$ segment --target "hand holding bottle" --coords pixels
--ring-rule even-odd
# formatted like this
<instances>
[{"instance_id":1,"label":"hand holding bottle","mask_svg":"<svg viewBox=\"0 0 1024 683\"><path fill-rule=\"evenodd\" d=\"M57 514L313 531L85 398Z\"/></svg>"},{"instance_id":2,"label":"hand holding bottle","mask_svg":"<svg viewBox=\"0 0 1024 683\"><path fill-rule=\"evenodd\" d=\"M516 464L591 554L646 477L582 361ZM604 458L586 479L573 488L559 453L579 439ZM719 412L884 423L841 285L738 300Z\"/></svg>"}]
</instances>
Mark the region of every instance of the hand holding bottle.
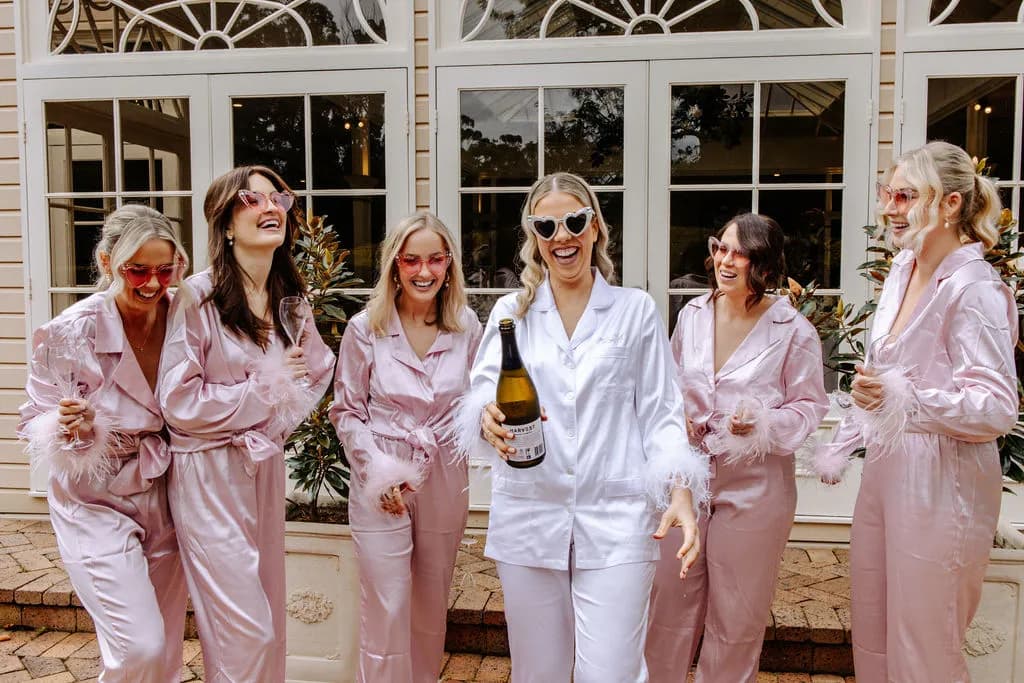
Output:
<instances>
[{"instance_id":1,"label":"hand holding bottle","mask_svg":"<svg viewBox=\"0 0 1024 683\"><path fill-rule=\"evenodd\" d=\"M508 461L516 452L516 448L510 444L515 438L514 434L503 426L506 418L495 401L486 405L482 414L481 425L482 437L493 446L503 460ZM546 411L541 407L541 421L547 421Z\"/></svg>"}]
</instances>

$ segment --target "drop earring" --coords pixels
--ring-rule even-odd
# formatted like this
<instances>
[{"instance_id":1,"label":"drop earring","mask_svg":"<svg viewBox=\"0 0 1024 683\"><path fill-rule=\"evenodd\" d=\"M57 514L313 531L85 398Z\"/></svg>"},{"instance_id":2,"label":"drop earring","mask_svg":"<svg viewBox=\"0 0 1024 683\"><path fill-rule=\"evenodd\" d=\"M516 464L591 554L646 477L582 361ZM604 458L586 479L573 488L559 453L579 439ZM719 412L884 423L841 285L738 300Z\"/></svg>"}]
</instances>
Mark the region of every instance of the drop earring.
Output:
<instances>
[{"instance_id":1,"label":"drop earring","mask_svg":"<svg viewBox=\"0 0 1024 683\"><path fill-rule=\"evenodd\" d=\"M448 288L449 286L450 279L450 275L447 275L445 279L443 284L443 288Z\"/></svg>"},{"instance_id":2,"label":"drop earring","mask_svg":"<svg viewBox=\"0 0 1024 683\"><path fill-rule=\"evenodd\" d=\"M227 243L229 247L233 247L234 239L233 241L233 236L229 234L228 236L227 234Z\"/></svg>"}]
</instances>

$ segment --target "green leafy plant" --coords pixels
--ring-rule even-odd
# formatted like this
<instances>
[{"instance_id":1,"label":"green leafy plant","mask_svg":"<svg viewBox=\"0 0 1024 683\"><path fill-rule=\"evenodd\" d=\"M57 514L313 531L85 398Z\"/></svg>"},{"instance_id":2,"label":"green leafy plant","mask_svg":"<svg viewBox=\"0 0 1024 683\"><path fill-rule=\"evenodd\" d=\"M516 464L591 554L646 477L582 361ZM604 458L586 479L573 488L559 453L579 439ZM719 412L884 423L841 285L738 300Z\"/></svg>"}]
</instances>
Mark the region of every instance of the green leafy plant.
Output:
<instances>
[{"instance_id":1,"label":"green leafy plant","mask_svg":"<svg viewBox=\"0 0 1024 683\"><path fill-rule=\"evenodd\" d=\"M834 304L823 297L815 295L817 284L813 282L803 286L790 278L787 288L779 292L789 296L791 303L815 325L827 354L824 365L839 374L839 390L849 391L855 372L855 366L862 363L865 354L864 337L877 304L873 299L858 308L838 298ZM999 239L996 245L986 253L985 258L999 273L1003 281L1011 290L1017 305L1019 317L1024 315L1024 277L1019 264L1024 254L1019 247L1018 223L1009 209L1003 209L998 220ZM1012 431L998 440L999 452L1004 475L1016 482L1024 482L1024 386L1018 379L1018 420ZM871 283L877 296L888 274L895 252L882 241L880 227L873 225L863 227L869 238L868 252L874 257L858 266L858 273ZM1024 367L1024 343L1018 341L1015 351L1018 369ZM986 159L977 161L977 173L988 175Z\"/></svg>"},{"instance_id":2,"label":"green leafy plant","mask_svg":"<svg viewBox=\"0 0 1024 683\"><path fill-rule=\"evenodd\" d=\"M325 225L325 217L311 215L301 228L294 250L295 261L309 288L308 296L319 333L330 348L337 349L348 319L344 304L361 304L360 300L343 290L364 285L348 266L350 251L340 248L335 234L330 226ZM321 521L320 497L322 493L341 501L348 497L350 469L343 447L328 417L328 411L332 401L332 392L328 391L311 414L291 435L285 445L285 452L291 455L286 460L297 489L309 496L308 516L311 521Z\"/></svg>"}]
</instances>

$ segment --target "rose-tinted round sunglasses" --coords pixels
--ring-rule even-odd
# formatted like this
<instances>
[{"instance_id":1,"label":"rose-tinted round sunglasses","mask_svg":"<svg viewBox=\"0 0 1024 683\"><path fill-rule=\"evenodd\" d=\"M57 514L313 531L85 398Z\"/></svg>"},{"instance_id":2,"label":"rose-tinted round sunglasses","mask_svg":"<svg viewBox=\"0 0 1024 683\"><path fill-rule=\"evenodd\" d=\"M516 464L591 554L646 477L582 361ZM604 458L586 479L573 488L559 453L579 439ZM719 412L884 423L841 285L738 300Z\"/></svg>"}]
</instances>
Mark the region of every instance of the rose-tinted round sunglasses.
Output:
<instances>
[{"instance_id":1,"label":"rose-tinted round sunglasses","mask_svg":"<svg viewBox=\"0 0 1024 683\"><path fill-rule=\"evenodd\" d=\"M437 252L425 257L413 254L402 254L396 257L396 262L402 270L408 274L414 274L420 271L423 263L425 262L429 270L435 274L439 274L445 271L452 259L452 252Z\"/></svg>"},{"instance_id":2,"label":"rose-tinted round sunglasses","mask_svg":"<svg viewBox=\"0 0 1024 683\"><path fill-rule=\"evenodd\" d=\"M271 202L281 210L286 212L290 210L294 204L295 200L295 196L290 192L285 191L281 192L275 191L270 193L269 196L261 192L247 189L240 189L237 196L244 205L249 208L256 208L260 211L265 211Z\"/></svg>"},{"instance_id":3,"label":"rose-tinted round sunglasses","mask_svg":"<svg viewBox=\"0 0 1024 683\"><path fill-rule=\"evenodd\" d=\"M154 275L161 287L169 287L178 277L182 264L164 264L156 266L148 266L140 264L122 264L118 270L128 284L134 288L143 287Z\"/></svg>"}]
</instances>

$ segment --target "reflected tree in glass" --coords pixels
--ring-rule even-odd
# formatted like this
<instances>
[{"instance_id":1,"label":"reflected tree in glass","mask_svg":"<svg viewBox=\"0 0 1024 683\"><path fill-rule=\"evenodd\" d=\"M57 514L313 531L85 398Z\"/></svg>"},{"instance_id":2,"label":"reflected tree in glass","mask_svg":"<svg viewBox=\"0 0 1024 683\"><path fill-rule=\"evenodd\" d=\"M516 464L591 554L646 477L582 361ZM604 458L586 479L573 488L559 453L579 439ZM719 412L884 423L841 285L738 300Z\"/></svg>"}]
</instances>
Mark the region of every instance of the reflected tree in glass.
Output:
<instances>
[{"instance_id":1,"label":"reflected tree in glass","mask_svg":"<svg viewBox=\"0 0 1024 683\"><path fill-rule=\"evenodd\" d=\"M732 150L741 145L752 145L753 119L753 84L716 85L682 85L673 87L671 131L672 141L671 158L673 183L699 180L723 182L750 182L750 169L752 165L752 154L746 151L738 161L734 154L708 154L717 150ZM731 157L728 168L724 167L722 161Z\"/></svg>"},{"instance_id":2,"label":"reflected tree in glass","mask_svg":"<svg viewBox=\"0 0 1024 683\"><path fill-rule=\"evenodd\" d=\"M594 186L623 184L624 116L624 88L572 88L568 89L550 89L545 91L545 172L566 171L580 175Z\"/></svg>"},{"instance_id":3,"label":"reflected tree in glass","mask_svg":"<svg viewBox=\"0 0 1024 683\"><path fill-rule=\"evenodd\" d=\"M291 97L253 98L233 98L233 141L235 165L261 164L270 167L290 184L296 184L305 178L305 154L303 96Z\"/></svg>"}]
</instances>

